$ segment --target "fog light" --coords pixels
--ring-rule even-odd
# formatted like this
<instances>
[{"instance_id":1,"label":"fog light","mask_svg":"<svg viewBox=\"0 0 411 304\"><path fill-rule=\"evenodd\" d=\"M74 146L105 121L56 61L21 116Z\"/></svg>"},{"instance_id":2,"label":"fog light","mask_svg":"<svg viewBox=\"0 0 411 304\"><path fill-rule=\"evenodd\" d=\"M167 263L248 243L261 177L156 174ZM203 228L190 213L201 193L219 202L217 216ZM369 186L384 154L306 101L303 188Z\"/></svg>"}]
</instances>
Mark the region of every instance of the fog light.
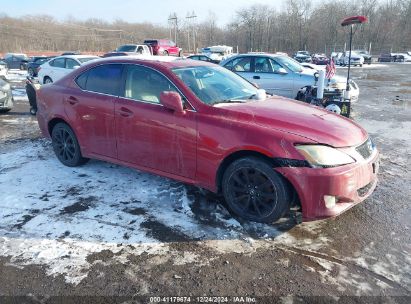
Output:
<instances>
[{"instance_id":1,"label":"fog light","mask_svg":"<svg viewBox=\"0 0 411 304\"><path fill-rule=\"evenodd\" d=\"M330 208L328 209L335 207L336 203L336 198L335 196L331 196L325 195L324 198L326 208Z\"/></svg>"}]
</instances>

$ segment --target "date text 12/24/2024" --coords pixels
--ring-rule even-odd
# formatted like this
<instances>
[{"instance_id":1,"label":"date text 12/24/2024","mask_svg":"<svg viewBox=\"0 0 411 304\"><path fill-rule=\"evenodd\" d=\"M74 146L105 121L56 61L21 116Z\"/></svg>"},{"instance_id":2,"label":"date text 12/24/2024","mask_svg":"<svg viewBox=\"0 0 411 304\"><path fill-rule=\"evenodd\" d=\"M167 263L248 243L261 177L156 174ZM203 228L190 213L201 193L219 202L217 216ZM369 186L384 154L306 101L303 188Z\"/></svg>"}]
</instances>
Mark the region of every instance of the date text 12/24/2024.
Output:
<instances>
[{"instance_id":1,"label":"date text 12/24/2024","mask_svg":"<svg viewBox=\"0 0 411 304\"><path fill-rule=\"evenodd\" d=\"M168 296L166 297L150 297L150 303L257 303L256 298L247 296L220 297L212 296L185 297L179 296L173 297Z\"/></svg>"}]
</instances>

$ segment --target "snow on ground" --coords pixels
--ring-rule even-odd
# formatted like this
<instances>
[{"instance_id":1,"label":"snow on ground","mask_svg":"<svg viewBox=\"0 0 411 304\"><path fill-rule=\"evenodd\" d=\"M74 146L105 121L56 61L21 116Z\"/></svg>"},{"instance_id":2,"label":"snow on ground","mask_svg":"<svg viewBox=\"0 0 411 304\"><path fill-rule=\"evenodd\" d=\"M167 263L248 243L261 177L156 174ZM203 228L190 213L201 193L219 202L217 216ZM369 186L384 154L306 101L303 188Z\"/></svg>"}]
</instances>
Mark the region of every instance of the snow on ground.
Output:
<instances>
[{"instance_id":1,"label":"snow on ground","mask_svg":"<svg viewBox=\"0 0 411 304\"><path fill-rule=\"evenodd\" d=\"M302 239L298 240L289 234L282 232L275 226L252 223L241 223L231 217L218 200L202 195L194 195L195 189L161 177L104 162L93 160L81 167L71 168L63 166L54 155L49 140L42 139L33 141L28 140L21 143L21 149L0 153L0 256L11 256L11 263L17 267L30 264L44 265L50 275L64 274L67 282L77 284L87 275L87 271L92 264L87 261L88 255L110 249L115 255L112 261L126 263L128 254L146 254L166 255L178 264L191 263L208 263L203 258L197 262L195 253L173 251L168 245L174 242L196 241L215 251L216 255L225 252L253 252L259 248L270 246L274 243L289 245L315 250L326 244L328 240L320 237L314 242ZM299 227L308 231L320 231L321 223L308 223Z\"/></svg>"},{"instance_id":2,"label":"snow on ground","mask_svg":"<svg viewBox=\"0 0 411 304\"><path fill-rule=\"evenodd\" d=\"M395 275L389 275L393 268L398 270L400 263L393 259L389 264L385 261L365 261L361 255L357 258L340 257L336 254L327 254L323 251L333 242L322 233L326 222L321 221L305 223L298 226L290 225L268 225L238 221L230 216L216 196L200 195L196 189L168 179L105 162L92 160L82 167L71 168L63 166L56 158L48 140L38 139L14 143L18 148L0 149L0 256L9 257L11 266L39 265L44 267L49 276L63 275L67 283L78 284L85 278L93 265L127 264L130 257L143 254L151 256L153 261L170 261L176 265L192 264L205 265L226 253L237 253L250 254L263 249L280 249L292 254L304 255L319 267L309 270L318 272L323 281L340 286L351 286L357 295L369 292L370 288L359 275L351 273L352 269L360 268L387 277L396 282L405 282L409 268L400 270ZM205 255L195 250L178 248L178 244L187 242L210 251ZM106 251L113 255L105 261L88 257ZM381 289L388 286L381 281ZM372 252L372 245L368 250Z\"/></svg>"}]
</instances>

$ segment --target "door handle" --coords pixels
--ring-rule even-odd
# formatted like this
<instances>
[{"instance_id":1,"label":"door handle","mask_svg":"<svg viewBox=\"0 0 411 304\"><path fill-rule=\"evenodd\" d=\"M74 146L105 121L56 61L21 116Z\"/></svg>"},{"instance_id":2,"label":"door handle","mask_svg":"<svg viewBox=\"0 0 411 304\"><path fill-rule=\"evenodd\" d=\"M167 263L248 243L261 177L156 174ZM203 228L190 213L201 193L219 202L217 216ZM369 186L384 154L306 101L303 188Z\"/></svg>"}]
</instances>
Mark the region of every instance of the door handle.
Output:
<instances>
[{"instance_id":1,"label":"door handle","mask_svg":"<svg viewBox=\"0 0 411 304\"><path fill-rule=\"evenodd\" d=\"M132 111L125 107L121 107L117 112L119 112L117 113L123 117L129 117L133 116L134 113Z\"/></svg>"},{"instance_id":2,"label":"door handle","mask_svg":"<svg viewBox=\"0 0 411 304\"><path fill-rule=\"evenodd\" d=\"M67 98L68 103L72 105L74 105L78 103L79 102L78 99L73 96L71 96Z\"/></svg>"},{"instance_id":3,"label":"door handle","mask_svg":"<svg viewBox=\"0 0 411 304\"><path fill-rule=\"evenodd\" d=\"M253 76L253 79L260 79L260 76Z\"/></svg>"}]
</instances>

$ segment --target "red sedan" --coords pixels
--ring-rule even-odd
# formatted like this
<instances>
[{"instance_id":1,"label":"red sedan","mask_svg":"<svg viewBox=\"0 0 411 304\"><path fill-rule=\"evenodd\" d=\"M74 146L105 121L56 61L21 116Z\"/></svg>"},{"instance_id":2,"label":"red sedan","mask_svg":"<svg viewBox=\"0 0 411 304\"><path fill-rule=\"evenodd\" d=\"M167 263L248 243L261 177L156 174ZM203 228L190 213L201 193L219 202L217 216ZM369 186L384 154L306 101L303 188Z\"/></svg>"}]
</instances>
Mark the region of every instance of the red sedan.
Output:
<instances>
[{"instance_id":1,"label":"red sedan","mask_svg":"<svg viewBox=\"0 0 411 304\"><path fill-rule=\"evenodd\" d=\"M93 158L111 162L150 172L222 193L231 211L246 219L261 222L274 222L295 206L301 207L304 221L335 216L367 198L376 186L378 166L378 152L365 130L352 121L330 112L296 101L276 96L269 97L241 77L224 68L209 63L185 59L163 58L146 59L134 57L116 57L94 61L83 66L55 83L43 86L38 93L38 122L44 136L51 137L54 150L59 160L66 166L78 166Z\"/></svg>"}]
</instances>

